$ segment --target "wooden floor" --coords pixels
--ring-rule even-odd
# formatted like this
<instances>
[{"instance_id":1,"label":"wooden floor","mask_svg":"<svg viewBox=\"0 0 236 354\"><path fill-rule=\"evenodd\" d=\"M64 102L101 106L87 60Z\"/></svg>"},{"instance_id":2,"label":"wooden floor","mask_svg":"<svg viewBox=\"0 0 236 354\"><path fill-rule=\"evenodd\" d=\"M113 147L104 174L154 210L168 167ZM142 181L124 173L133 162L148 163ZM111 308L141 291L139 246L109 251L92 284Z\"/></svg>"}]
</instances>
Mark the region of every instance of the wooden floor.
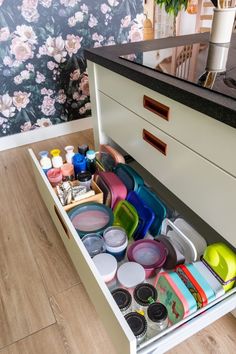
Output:
<instances>
[{"instance_id":1,"label":"wooden floor","mask_svg":"<svg viewBox=\"0 0 236 354\"><path fill-rule=\"evenodd\" d=\"M63 244L37 191L26 146L0 153L0 179L1 183L0 194L0 289L0 354L7 354L104 354L111 354L115 352L104 329L64 248ZM173 354L192 353L210 354L215 353L230 354L236 353L236 319L229 314L169 352ZM35 152L42 150L49 150L54 147L64 148L64 146L88 143L92 146L92 130L82 132L41 142L31 145Z\"/></svg>"}]
</instances>

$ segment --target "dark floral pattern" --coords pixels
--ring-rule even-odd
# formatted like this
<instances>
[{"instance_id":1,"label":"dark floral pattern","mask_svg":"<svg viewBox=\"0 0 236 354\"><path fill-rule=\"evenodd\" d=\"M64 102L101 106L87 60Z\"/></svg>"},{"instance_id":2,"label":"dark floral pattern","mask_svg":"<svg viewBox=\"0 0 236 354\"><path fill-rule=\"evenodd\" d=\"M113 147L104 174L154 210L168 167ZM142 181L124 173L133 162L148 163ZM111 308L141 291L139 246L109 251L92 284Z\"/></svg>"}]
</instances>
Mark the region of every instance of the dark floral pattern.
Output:
<instances>
[{"instance_id":1,"label":"dark floral pattern","mask_svg":"<svg viewBox=\"0 0 236 354\"><path fill-rule=\"evenodd\" d=\"M89 116L91 115L88 78L83 52L84 48L142 40L143 0L0 0L0 136L4 136L48 126Z\"/></svg>"}]
</instances>

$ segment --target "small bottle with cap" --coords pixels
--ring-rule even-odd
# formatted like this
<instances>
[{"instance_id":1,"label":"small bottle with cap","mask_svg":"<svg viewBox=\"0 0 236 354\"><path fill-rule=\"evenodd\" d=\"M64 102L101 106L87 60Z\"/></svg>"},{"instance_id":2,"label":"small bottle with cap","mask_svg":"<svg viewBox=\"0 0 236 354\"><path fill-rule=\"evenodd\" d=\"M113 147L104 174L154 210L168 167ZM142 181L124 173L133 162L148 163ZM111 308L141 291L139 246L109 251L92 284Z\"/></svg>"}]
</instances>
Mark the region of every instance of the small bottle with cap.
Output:
<instances>
[{"instance_id":1,"label":"small bottle with cap","mask_svg":"<svg viewBox=\"0 0 236 354\"><path fill-rule=\"evenodd\" d=\"M96 166L95 151L93 150L88 150L86 153L87 169L92 175L96 172Z\"/></svg>"},{"instance_id":2,"label":"small bottle with cap","mask_svg":"<svg viewBox=\"0 0 236 354\"><path fill-rule=\"evenodd\" d=\"M61 151L58 149L54 149L50 151L50 152L52 156L52 164L54 168L61 168L61 167L63 164L63 160L61 156L60 155Z\"/></svg>"},{"instance_id":3,"label":"small bottle with cap","mask_svg":"<svg viewBox=\"0 0 236 354\"><path fill-rule=\"evenodd\" d=\"M42 168L45 173L46 175L47 173L52 167L52 162L50 158L48 156L48 151L41 151L40 153L39 151L40 160L40 164Z\"/></svg>"},{"instance_id":4,"label":"small bottle with cap","mask_svg":"<svg viewBox=\"0 0 236 354\"><path fill-rule=\"evenodd\" d=\"M136 312L131 312L126 315L125 314L125 318L132 331L136 338L137 342L137 344L139 344L145 339L147 332L147 322L144 316Z\"/></svg>"},{"instance_id":5,"label":"small bottle with cap","mask_svg":"<svg viewBox=\"0 0 236 354\"><path fill-rule=\"evenodd\" d=\"M157 292L156 288L152 285L148 283L143 283L136 286L133 293L134 302L133 305L133 310L145 315L146 315L147 311L149 305L153 303L157 300Z\"/></svg>"},{"instance_id":6,"label":"small bottle with cap","mask_svg":"<svg viewBox=\"0 0 236 354\"><path fill-rule=\"evenodd\" d=\"M66 162L71 164L72 163L72 159L75 154L74 151L74 146L67 146L64 148L66 152L66 157L65 155L66 159Z\"/></svg>"},{"instance_id":7,"label":"small bottle with cap","mask_svg":"<svg viewBox=\"0 0 236 354\"><path fill-rule=\"evenodd\" d=\"M150 338L156 335L168 327L168 312L166 307L162 304L158 302L153 302L155 303L150 304L147 310L148 333L148 335L149 339Z\"/></svg>"},{"instance_id":8,"label":"small bottle with cap","mask_svg":"<svg viewBox=\"0 0 236 354\"><path fill-rule=\"evenodd\" d=\"M87 151L89 150L89 146L87 144L83 144L83 145L78 146L78 151L81 155L86 156Z\"/></svg>"}]
</instances>

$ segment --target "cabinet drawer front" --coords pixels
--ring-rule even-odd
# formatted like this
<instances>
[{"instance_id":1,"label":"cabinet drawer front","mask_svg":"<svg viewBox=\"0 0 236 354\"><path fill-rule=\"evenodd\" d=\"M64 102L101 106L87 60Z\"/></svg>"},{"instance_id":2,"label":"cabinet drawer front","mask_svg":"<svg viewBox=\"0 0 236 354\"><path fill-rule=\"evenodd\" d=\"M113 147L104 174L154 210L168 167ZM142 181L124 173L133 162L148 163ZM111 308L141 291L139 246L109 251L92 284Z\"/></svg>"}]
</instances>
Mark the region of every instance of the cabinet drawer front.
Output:
<instances>
[{"instance_id":1,"label":"cabinet drawer front","mask_svg":"<svg viewBox=\"0 0 236 354\"><path fill-rule=\"evenodd\" d=\"M236 164L231 157L233 152L236 151L236 129L233 128L171 99L147 88L137 83L100 66L96 65L97 83L98 89L129 109L187 146L234 176L236 176Z\"/></svg>"},{"instance_id":2,"label":"cabinet drawer front","mask_svg":"<svg viewBox=\"0 0 236 354\"><path fill-rule=\"evenodd\" d=\"M108 289L98 273L91 259L78 236L66 213L62 207L54 191L43 172L39 163L32 150L29 150L35 176L38 188L65 246L84 285L115 347L120 354L151 353L158 347L158 353L163 353L206 326L213 322L220 317L234 309L236 304L235 288L221 298L216 300L202 310L197 312L198 316L194 319L194 315L179 323L152 339L136 348L136 341L130 329L113 299ZM184 322L185 326L181 326Z\"/></svg>"},{"instance_id":3,"label":"cabinet drawer front","mask_svg":"<svg viewBox=\"0 0 236 354\"><path fill-rule=\"evenodd\" d=\"M146 169L198 215L218 232L229 242L236 248L235 228L232 221L235 217L236 183L236 179L172 138L105 95L101 93L99 94L101 105L101 128L104 133L111 138L131 155Z\"/></svg>"}]
</instances>

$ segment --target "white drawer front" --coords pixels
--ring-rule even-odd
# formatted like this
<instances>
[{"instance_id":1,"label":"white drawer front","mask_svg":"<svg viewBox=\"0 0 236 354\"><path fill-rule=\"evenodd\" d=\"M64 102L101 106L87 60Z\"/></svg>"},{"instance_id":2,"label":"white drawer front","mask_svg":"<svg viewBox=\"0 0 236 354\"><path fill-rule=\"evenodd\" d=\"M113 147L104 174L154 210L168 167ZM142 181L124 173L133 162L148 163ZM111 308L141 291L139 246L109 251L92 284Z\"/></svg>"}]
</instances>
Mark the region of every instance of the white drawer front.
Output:
<instances>
[{"instance_id":1,"label":"white drawer front","mask_svg":"<svg viewBox=\"0 0 236 354\"><path fill-rule=\"evenodd\" d=\"M236 148L236 129L233 128L186 106L147 88L137 83L100 66L96 65L97 83L98 89L114 99L122 105L126 107L187 146L223 169L236 176L236 165L234 155ZM169 121L143 107L143 98L145 95L169 108ZM166 108L161 107L157 108L161 115L167 115ZM149 103L150 108L152 109L152 103Z\"/></svg>"},{"instance_id":2,"label":"white drawer front","mask_svg":"<svg viewBox=\"0 0 236 354\"><path fill-rule=\"evenodd\" d=\"M130 329L114 301L108 289L98 273L91 259L83 245L67 215L60 203L41 168L39 163L32 150L29 150L37 184L40 193L48 209L67 250L84 285L112 341L113 342L118 354L152 353L157 349L159 353L163 353L225 314L233 310L236 306L236 289L234 289L223 297L214 301L214 302L196 313L197 317L192 316L178 324L170 328L136 348L136 341ZM185 323L184 327L179 325Z\"/></svg>"},{"instance_id":3,"label":"white drawer front","mask_svg":"<svg viewBox=\"0 0 236 354\"><path fill-rule=\"evenodd\" d=\"M236 183L236 179L223 171L157 128L120 105L116 102L102 93L99 93L101 108L101 128L104 133L111 138L131 155L144 167L199 216L210 225L236 248L235 228L232 221L235 217ZM142 138L144 129L158 139L158 143L151 138L150 144ZM162 152L158 151L152 144L156 145ZM163 154L166 147L166 156Z\"/></svg>"}]
</instances>

